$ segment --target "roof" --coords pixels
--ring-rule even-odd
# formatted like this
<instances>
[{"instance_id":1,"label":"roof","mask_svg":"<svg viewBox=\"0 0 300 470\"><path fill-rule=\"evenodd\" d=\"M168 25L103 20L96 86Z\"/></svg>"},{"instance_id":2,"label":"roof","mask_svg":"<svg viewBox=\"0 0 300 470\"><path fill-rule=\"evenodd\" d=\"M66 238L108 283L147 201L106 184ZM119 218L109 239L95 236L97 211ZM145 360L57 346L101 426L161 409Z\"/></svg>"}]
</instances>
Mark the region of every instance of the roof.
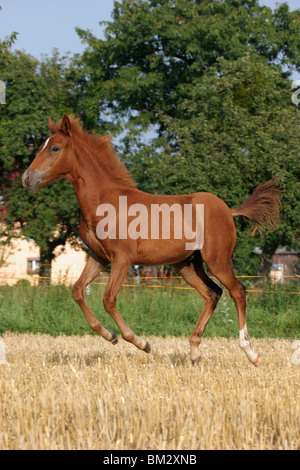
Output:
<instances>
[{"instance_id":1,"label":"roof","mask_svg":"<svg viewBox=\"0 0 300 470\"><path fill-rule=\"evenodd\" d=\"M288 247L289 246L285 246L283 247L277 248L274 254L277 255L298 255L300 254L300 250L294 250ZM253 251L252 252L258 255L260 255L264 252L263 251L260 247L255 247Z\"/></svg>"}]
</instances>

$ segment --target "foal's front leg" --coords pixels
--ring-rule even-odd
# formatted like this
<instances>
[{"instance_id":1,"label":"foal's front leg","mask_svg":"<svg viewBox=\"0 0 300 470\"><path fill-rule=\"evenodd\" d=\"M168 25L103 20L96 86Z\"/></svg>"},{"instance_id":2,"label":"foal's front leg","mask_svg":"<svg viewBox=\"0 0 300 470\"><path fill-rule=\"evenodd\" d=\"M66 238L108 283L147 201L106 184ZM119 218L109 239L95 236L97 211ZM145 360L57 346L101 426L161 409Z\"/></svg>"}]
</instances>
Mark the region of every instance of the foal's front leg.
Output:
<instances>
[{"instance_id":1,"label":"foal's front leg","mask_svg":"<svg viewBox=\"0 0 300 470\"><path fill-rule=\"evenodd\" d=\"M112 317L119 328L121 332L123 339L135 345L137 348L149 353L151 350L150 344L144 339L137 336L128 326L119 313L116 307L116 298L118 293L127 274L130 264L127 260L119 257L112 262L111 271L107 287L103 299L104 308Z\"/></svg>"},{"instance_id":2,"label":"foal's front leg","mask_svg":"<svg viewBox=\"0 0 300 470\"><path fill-rule=\"evenodd\" d=\"M112 331L105 329L94 315L87 303L85 299L85 292L86 286L94 280L99 274L109 263L104 260L99 261L90 256L84 269L80 277L73 287L73 297L80 307L86 318L91 329L101 335L105 339L115 345L118 342L116 334Z\"/></svg>"}]
</instances>

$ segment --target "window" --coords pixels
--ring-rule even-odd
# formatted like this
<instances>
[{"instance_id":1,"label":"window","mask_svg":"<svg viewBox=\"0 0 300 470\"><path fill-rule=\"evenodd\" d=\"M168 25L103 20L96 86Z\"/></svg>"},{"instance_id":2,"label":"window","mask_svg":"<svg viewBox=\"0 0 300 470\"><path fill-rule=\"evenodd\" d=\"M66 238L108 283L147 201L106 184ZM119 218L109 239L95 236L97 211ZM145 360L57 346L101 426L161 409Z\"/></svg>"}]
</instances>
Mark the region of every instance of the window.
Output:
<instances>
[{"instance_id":1,"label":"window","mask_svg":"<svg viewBox=\"0 0 300 470\"><path fill-rule=\"evenodd\" d=\"M40 259L38 258L28 258L27 261L27 274L37 274L39 270L40 266Z\"/></svg>"}]
</instances>

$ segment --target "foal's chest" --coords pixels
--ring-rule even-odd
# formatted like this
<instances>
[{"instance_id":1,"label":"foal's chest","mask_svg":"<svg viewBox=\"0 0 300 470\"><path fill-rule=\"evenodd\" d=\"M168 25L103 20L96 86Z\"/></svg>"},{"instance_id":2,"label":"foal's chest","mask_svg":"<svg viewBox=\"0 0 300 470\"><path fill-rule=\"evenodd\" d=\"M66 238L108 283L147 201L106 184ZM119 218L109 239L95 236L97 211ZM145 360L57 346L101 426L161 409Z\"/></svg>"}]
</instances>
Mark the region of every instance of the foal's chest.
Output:
<instances>
[{"instance_id":1,"label":"foal's chest","mask_svg":"<svg viewBox=\"0 0 300 470\"><path fill-rule=\"evenodd\" d=\"M95 254L100 258L109 260L109 257L103 246L101 242L92 229L88 227L84 220L81 220L80 227L80 237L84 244Z\"/></svg>"}]
</instances>

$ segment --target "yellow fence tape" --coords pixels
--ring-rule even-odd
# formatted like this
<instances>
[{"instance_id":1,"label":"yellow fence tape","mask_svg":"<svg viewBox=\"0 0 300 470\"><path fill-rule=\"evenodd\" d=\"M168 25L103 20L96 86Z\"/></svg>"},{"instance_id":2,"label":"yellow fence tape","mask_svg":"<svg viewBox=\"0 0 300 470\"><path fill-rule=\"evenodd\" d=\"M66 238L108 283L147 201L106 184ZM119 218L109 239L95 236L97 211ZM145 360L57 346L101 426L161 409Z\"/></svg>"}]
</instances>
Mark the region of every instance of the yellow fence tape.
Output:
<instances>
[{"instance_id":1,"label":"yellow fence tape","mask_svg":"<svg viewBox=\"0 0 300 470\"><path fill-rule=\"evenodd\" d=\"M158 284L160 285L154 285L134 283L135 284L124 283L121 287L128 287L159 288L167 289L188 290L196 290L192 287L184 286L177 286ZM267 290L257 289L245 289L249 293L263 293L300 295L300 292L296 291ZM139 279L145 279L155 281L167 281L169 282L175 279L182 279L181 277L175 276L171 278L165 277L146 277L140 276ZM14 280L28 280L28 278L11 276L0 277L0 285L1 281ZM52 279L52 281L61 284L70 284L76 281L78 279L71 279L67 281L61 279ZM238 275L237 278L266 278L266 276L258 276ZM32 278L35 282L39 282L39 280L44 280L51 279L48 277L41 277L37 276ZM300 278L300 275L287 275L281 277L290 278ZM107 282L98 282L96 281L91 284L100 285L107 285ZM109 279L109 276L101 276L100 279ZM274 279L279 279L277 278L273 276Z\"/></svg>"}]
</instances>

